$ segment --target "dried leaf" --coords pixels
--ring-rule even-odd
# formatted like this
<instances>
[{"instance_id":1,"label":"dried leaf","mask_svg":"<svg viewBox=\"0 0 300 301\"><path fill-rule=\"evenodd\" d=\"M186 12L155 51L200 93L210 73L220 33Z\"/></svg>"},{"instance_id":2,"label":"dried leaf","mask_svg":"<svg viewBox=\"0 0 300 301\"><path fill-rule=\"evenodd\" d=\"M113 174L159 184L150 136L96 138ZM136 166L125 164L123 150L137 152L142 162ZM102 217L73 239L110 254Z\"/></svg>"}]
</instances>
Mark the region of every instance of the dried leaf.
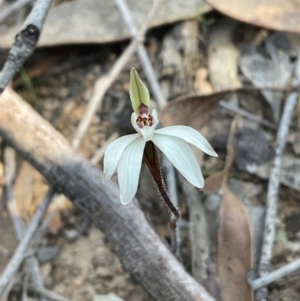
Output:
<instances>
[{"instance_id":1,"label":"dried leaf","mask_svg":"<svg viewBox=\"0 0 300 301\"><path fill-rule=\"evenodd\" d=\"M204 192L208 194L211 193L219 193L221 189L222 185L223 180L224 182L224 177L226 177L226 172L222 171L209 177L205 180L205 185L203 189Z\"/></svg>"},{"instance_id":2,"label":"dried leaf","mask_svg":"<svg viewBox=\"0 0 300 301\"><path fill-rule=\"evenodd\" d=\"M243 1L235 0L226 0L222 1L216 0L207 0L208 3L216 9L229 16L236 19L262 27L283 31L300 32L300 22L299 24L300 6L298 1L273 0L262 0L258 1L254 0L247 0Z\"/></svg>"},{"instance_id":3,"label":"dried leaf","mask_svg":"<svg viewBox=\"0 0 300 301\"><path fill-rule=\"evenodd\" d=\"M82 1L76 1L66 2L54 8L50 11L40 38L38 46L52 46L72 44L101 43L105 43L123 40L130 37L129 33L119 12L113 1L86 0ZM190 0L187 6L185 0L167 0L162 1L149 27L158 26L190 18L196 17L211 10L210 6L204 0ZM144 0L140 2L133 0L128 0L127 3L135 21L138 26L142 24L152 4L152 0ZM12 28L8 33L0 35L0 47L10 47L20 26Z\"/></svg>"},{"instance_id":4,"label":"dried leaf","mask_svg":"<svg viewBox=\"0 0 300 301\"><path fill-rule=\"evenodd\" d=\"M249 222L247 214L243 204L228 188L224 181L223 186L223 197L220 210L220 218L218 238L218 244L217 267L219 284L223 301L241 300L246 301L253 301L253 293L247 281L246 276L247 272L252 268L252 242Z\"/></svg>"},{"instance_id":5,"label":"dried leaf","mask_svg":"<svg viewBox=\"0 0 300 301\"><path fill-rule=\"evenodd\" d=\"M223 91L217 93L205 95L181 96L171 101L164 107L160 113L160 119L165 126L177 124L186 125L190 126L198 130L200 130L202 126L206 124L210 118L211 114L221 100L232 91Z\"/></svg>"},{"instance_id":6,"label":"dried leaf","mask_svg":"<svg viewBox=\"0 0 300 301\"><path fill-rule=\"evenodd\" d=\"M219 284L223 301L241 300L246 301L253 301L253 292L247 281L246 275L253 265L252 252L252 239L250 223L246 210L243 204L229 189L227 185L227 178L228 172L234 161L234 135L238 117L236 117L232 122L227 145L227 155L225 167L223 171L222 193L223 193L219 217L218 247L217 258L217 267Z\"/></svg>"}]
</instances>

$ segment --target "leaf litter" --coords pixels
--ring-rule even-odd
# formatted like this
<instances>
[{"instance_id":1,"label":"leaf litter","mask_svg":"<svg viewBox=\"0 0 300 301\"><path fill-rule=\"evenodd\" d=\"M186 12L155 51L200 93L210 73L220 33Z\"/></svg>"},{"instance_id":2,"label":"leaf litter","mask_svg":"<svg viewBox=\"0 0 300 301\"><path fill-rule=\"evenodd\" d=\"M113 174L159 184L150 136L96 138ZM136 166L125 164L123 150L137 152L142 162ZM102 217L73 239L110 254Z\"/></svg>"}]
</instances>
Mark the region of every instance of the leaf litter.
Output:
<instances>
[{"instance_id":1,"label":"leaf litter","mask_svg":"<svg viewBox=\"0 0 300 301\"><path fill-rule=\"evenodd\" d=\"M252 294L246 281L246 274L255 262L260 249L258 235L262 228L264 195L268 171L274 132L260 126L254 126L244 119L235 134L235 141L225 157L232 113L218 107L218 103L231 93L235 85L217 73L222 67L222 61L214 68L209 67L215 57L200 49L211 50L216 44L219 48L216 61L225 56L238 81L243 84L251 82L256 87L261 87L260 79L270 86L286 84L292 69L291 50L282 42L285 38L280 34L266 33L266 39L255 48L249 38L258 30L246 25L240 29L241 22L227 30L227 44L209 35L225 24L223 19L221 23L217 14L215 24L208 32L208 43L202 43L205 39L201 26L194 20L172 25L157 36L157 32L150 35L147 46L167 98L173 98L160 113L163 123L167 125L180 123L190 125L207 134L220 154L220 159L199 158L204 172L214 175L206 180L205 191L208 195L204 203L209 232L216 225L215 241L216 255L215 260L219 286L224 300L251 300ZM106 239L92 227L87 237L81 237L71 245L68 241L65 229L76 229L81 217L78 212L67 209L61 215L63 224L58 234L49 234L43 243L47 248L50 242L59 245L61 253L42 265L46 286L77 301L90 300L95 296L103 295L113 292L125 300L152 300L141 288L130 281L111 251ZM53 60L54 69L45 73L38 81L33 81L38 99L47 99L36 104L36 109L67 137L71 139L77 124L82 116L94 82L99 76L103 76L122 50L123 44L119 46L103 45L106 49L101 60L96 56L100 49L85 48L86 56L73 45L73 56L62 61ZM102 107L98 112L80 150L89 158L115 129L122 134L129 132L123 112L128 112L128 71L132 66L141 67L134 56L105 97ZM297 255L296 247L300 229L292 228L288 222L299 213L298 198L292 190L299 188L298 173L298 159L289 148L283 159L282 180L290 189L284 187L280 205L280 230L287 238L295 240L283 243L286 247L276 252L274 266L285 263L286 255L289 259ZM170 237L166 228L168 215L150 190L146 176L142 174L139 198L143 209L162 238L167 241ZM263 90L261 92L270 105L265 105L261 98L250 92L238 93L229 100L231 104L241 107L262 118L274 120L281 110L281 106L271 107L276 101ZM105 43L109 40L118 41L128 38L126 30L97 37L97 43ZM281 294L287 294L288 283L280 282L278 288L271 287L271 300L280 300ZM182 228L183 244L183 263L188 268L190 259L186 231ZM180 205L184 221L188 221L188 213L184 200L181 196ZM85 42L79 34L78 39L70 34L75 44L92 42L91 36L87 35ZM71 42L66 37L61 40L55 39L49 40L49 45L60 45ZM25 87L19 81L17 91L29 99ZM26 189L20 182L21 194L36 201ZM243 30L245 38L236 43L236 30ZM272 73L277 74L282 81L278 84L270 79ZM32 203L32 208L23 214L25 219L38 204ZM220 85L226 90L207 95L207 91L216 91ZM251 69L251 64L262 64L265 68ZM44 187L40 178L34 185ZM256 165L259 171L251 172L251 166ZM281 100L284 94L271 91L269 95L281 94ZM109 258L110 267L101 258ZM229 279L239 279L227 286ZM233 20L225 18L225 23L230 24ZM165 19L158 26L170 22ZM224 54L232 48L232 54ZM245 56L248 61L245 68L244 61ZM214 256L214 245L210 253ZM87 254L86 258L82 258L82 253ZM253 243L250 235L253 230ZM213 124L219 125L211 130ZM173 97L182 94L178 99ZM262 191L257 188L258 183Z\"/></svg>"}]
</instances>

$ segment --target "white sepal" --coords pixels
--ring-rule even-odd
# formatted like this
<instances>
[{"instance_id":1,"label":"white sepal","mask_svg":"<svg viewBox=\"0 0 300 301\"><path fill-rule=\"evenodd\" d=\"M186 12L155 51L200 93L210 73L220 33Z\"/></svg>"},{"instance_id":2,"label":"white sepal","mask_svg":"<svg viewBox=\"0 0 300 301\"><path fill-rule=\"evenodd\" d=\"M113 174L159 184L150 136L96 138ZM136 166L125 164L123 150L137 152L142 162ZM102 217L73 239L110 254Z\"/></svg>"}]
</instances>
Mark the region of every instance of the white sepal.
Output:
<instances>
[{"instance_id":1,"label":"white sepal","mask_svg":"<svg viewBox=\"0 0 300 301\"><path fill-rule=\"evenodd\" d=\"M175 137L180 138L189 143L195 146L207 154L213 156L218 157L217 153L215 152L207 140L196 130L188 126L176 125L159 129L155 131L155 135L166 135Z\"/></svg>"},{"instance_id":2,"label":"white sepal","mask_svg":"<svg viewBox=\"0 0 300 301\"><path fill-rule=\"evenodd\" d=\"M125 148L131 143L135 140L139 138L141 136L138 134L134 134L130 135L124 136L115 140L111 143L108 146L105 151L104 157L104 161L103 166L104 164L103 177L103 182L106 180L110 179L113 174L115 171Z\"/></svg>"},{"instance_id":3,"label":"white sepal","mask_svg":"<svg viewBox=\"0 0 300 301\"><path fill-rule=\"evenodd\" d=\"M137 191L138 184L139 180L142 161L143 154L146 141L140 136L140 137L128 145L123 152L121 159L119 160L118 169L118 178L120 190L120 200L123 205L127 205L134 197Z\"/></svg>"},{"instance_id":4,"label":"white sepal","mask_svg":"<svg viewBox=\"0 0 300 301\"><path fill-rule=\"evenodd\" d=\"M180 173L193 185L201 189L204 185L204 180L197 160L193 152L188 144L183 140L179 138L165 135L156 135L156 132L153 139L153 142L166 156Z\"/></svg>"}]
</instances>

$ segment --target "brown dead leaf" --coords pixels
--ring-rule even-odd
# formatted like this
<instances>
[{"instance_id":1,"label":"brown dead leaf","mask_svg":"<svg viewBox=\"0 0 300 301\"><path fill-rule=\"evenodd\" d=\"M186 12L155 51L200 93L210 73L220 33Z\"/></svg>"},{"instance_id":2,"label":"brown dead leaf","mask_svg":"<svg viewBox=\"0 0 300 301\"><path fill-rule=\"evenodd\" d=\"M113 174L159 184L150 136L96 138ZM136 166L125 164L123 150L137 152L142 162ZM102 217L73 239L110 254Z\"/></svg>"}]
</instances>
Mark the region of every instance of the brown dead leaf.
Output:
<instances>
[{"instance_id":1,"label":"brown dead leaf","mask_svg":"<svg viewBox=\"0 0 300 301\"><path fill-rule=\"evenodd\" d=\"M205 180L205 185L203 189L204 192L208 194L211 193L219 193L221 189L222 185L223 180L224 182L224 177L226 176L226 172L222 171L209 177Z\"/></svg>"},{"instance_id":2,"label":"brown dead leaf","mask_svg":"<svg viewBox=\"0 0 300 301\"><path fill-rule=\"evenodd\" d=\"M253 292L247 281L246 276L247 272L252 269L252 242L250 226L248 216L243 204L228 188L225 182L222 186L223 194L220 211L220 217L218 237L218 245L217 266L218 280L223 301L241 300L246 301L253 301Z\"/></svg>"},{"instance_id":3,"label":"brown dead leaf","mask_svg":"<svg viewBox=\"0 0 300 301\"><path fill-rule=\"evenodd\" d=\"M58 6L51 9L45 23L45 25L39 41L38 46L54 46L71 44L102 43L114 42L130 38L129 33L119 12L113 1L86 0L82 1L75 1L65 2ZM203 14L211 10L211 8L204 0L190 0L187 6L185 0L167 0L161 2L156 14L149 27L154 27L175 22L181 20L193 18ZM152 4L152 0L134 1L136 0L128 0L127 3L135 21L138 27L142 25L145 17ZM14 38L20 26L13 28L5 34L0 34L0 47L6 48L11 46L14 41Z\"/></svg>"},{"instance_id":4,"label":"brown dead leaf","mask_svg":"<svg viewBox=\"0 0 300 301\"><path fill-rule=\"evenodd\" d=\"M40 173L35 170L27 161L23 161L18 174L16 180L14 187L14 192L18 211L20 215L24 220L29 222L33 216L40 204L48 188L42 177ZM55 234L59 228L62 222L60 217L60 213L56 210L49 225L50 231ZM47 215L51 214L52 211L55 210L51 204L47 212Z\"/></svg>"},{"instance_id":5,"label":"brown dead leaf","mask_svg":"<svg viewBox=\"0 0 300 301\"><path fill-rule=\"evenodd\" d=\"M222 199L219 216L218 247L216 264L217 262L217 268L218 282L223 301L241 300L246 301L253 301L253 293L247 281L246 276L247 272L252 269L252 240L250 222L245 208L243 204L229 189L227 185L227 181L228 173L234 161L234 137L238 116L232 122L227 144L227 154L225 166L221 172L206 179L204 191L207 193L217 193L222 192Z\"/></svg>"},{"instance_id":6,"label":"brown dead leaf","mask_svg":"<svg viewBox=\"0 0 300 301\"><path fill-rule=\"evenodd\" d=\"M253 292L246 279L246 275L252 267L252 239L250 223L246 210L243 204L229 189L227 185L227 178L229 170L233 163L234 159L234 135L238 117L236 117L232 122L227 145L227 154L226 163L224 169L215 180L215 185L220 185L220 181L223 180L221 186L223 195L220 209L219 220L217 263L218 280L223 301L241 300L246 301L253 301Z\"/></svg>"},{"instance_id":7,"label":"brown dead leaf","mask_svg":"<svg viewBox=\"0 0 300 301\"><path fill-rule=\"evenodd\" d=\"M201 129L203 125L207 123L209 119L211 114L221 100L232 91L223 91L217 93L206 95L181 96L171 101L161 110L160 115L160 119L162 123L166 126L177 124L180 125L187 125L199 130Z\"/></svg>"},{"instance_id":8,"label":"brown dead leaf","mask_svg":"<svg viewBox=\"0 0 300 301\"><path fill-rule=\"evenodd\" d=\"M300 33L300 25L299 21L300 9L300 3L297 1L275 0L247 0L243 1L235 0L226 0L222 1L216 0L207 0L208 3L216 9L229 16L236 19L259 26L282 31L287 31Z\"/></svg>"}]
</instances>

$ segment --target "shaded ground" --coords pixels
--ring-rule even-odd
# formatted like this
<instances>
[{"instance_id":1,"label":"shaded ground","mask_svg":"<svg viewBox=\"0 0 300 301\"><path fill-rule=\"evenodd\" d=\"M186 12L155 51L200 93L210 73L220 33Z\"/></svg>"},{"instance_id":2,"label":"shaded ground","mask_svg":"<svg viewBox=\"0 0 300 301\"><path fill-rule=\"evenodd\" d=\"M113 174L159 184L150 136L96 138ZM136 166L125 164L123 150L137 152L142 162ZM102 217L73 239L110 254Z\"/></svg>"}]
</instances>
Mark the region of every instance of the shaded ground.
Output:
<instances>
[{"instance_id":1,"label":"shaded ground","mask_svg":"<svg viewBox=\"0 0 300 301\"><path fill-rule=\"evenodd\" d=\"M237 87L251 82L246 71L241 72L240 56L256 45L256 51L268 59L270 55L265 45L271 41L272 33L247 25L238 24L217 14L207 15L207 21L214 20L212 26L194 21L165 26L151 31L146 40L147 49L154 65L166 98L191 93L204 93ZM85 218L65 200L59 203L59 212L55 213L48 232L36 245L45 284L48 288L74 301L94 300L95 295L112 292L127 301L143 301L152 300L143 289L125 273L103 234L92 226L85 235L74 240L70 239ZM71 142L79 122L82 118L92 93L95 80L106 74L124 49L126 42L99 46L81 46L39 50L26 64L25 69L31 79L25 83L24 76L16 79L14 83L15 89L43 116ZM276 131L243 117L238 126L235 146L235 163L229 174L231 190L251 209L258 208L254 215L263 216L267 190L268 169L265 165L274 157L271 148L275 143ZM295 113L286 154L292 156L291 160L286 159L286 169L283 173L286 187L282 188L279 197L278 229L274 251L273 269L300 257L300 199L295 187L299 184L297 164L299 155L297 151L297 136L299 132L299 108ZM130 68L134 66L144 78L138 58L134 55L104 98L79 149L89 159L113 132L121 135L133 133L130 121L131 110L128 92ZM225 161L227 140L232 119L235 114L219 106L214 112L208 125L202 130L218 153L219 159L198 156L204 175L208 177L222 170ZM19 175L16 180L15 193L22 217L29 222L47 188L44 179L18 159ZM147 171L143 166L138 195L141 207L157 232L166 243L170 243L170 235L167 225L169 218L168 213L158 196ZM264 99L262 93L255 91L242 91L229 98L229 103L272 123L276 123L276 109L279 113L282 107ZM1 204L0 235L0 270L2 271L16 245L14 232L6 213L5 206ZM300 300L299 272L271 285L269 300ZM181 226L183 263L187 269L191 270L190 244L188 231L189 213L182 187L178 184L181 212L184 220ZM206 199L206 213L211 217L213 225L218 225L219 199L211 210L212 201ZM279 48L287 57L289 63L295 60L293 49ZM211 226L212 245L211 252L215 256L216 246L216 234ZM0 162L0 193L4 184L3 168ZM262 232L261 219L253 224ZM258 256L260 243L259 236L254 254ZM14 290L12 298L19 296L19 290ZM227 58L220 63L220 53ZM46 62L51 63L39 71ZM293 174L289 162L295 167ZM222 54L224 44L227 52ZM275 36L275 42L281 40ZM258 166L254 171L253 165Z\"/></svg>"}]
</instances>

